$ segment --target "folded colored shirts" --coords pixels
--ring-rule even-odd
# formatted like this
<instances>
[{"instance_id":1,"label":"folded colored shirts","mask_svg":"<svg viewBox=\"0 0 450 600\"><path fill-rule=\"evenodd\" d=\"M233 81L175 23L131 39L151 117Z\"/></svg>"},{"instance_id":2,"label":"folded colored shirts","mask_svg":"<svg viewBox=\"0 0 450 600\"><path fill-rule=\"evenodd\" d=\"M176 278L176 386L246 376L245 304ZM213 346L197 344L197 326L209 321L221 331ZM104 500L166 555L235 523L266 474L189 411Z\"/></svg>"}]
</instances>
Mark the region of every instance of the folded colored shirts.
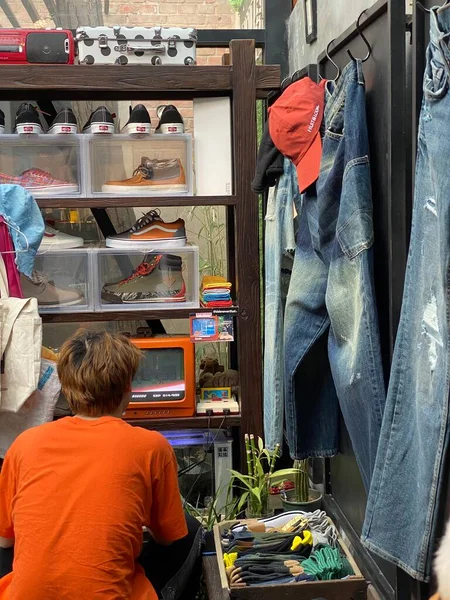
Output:
<instances>
[{"instance_id":1,"label":"folded colored shirts","mask_svg":"<svg viewBox=\"0 0 450 600\"><path fill-rule=\"evenodd\" d=\"M203 289L216 288L222 288L229 289L232 287L232 283L227 282L225 278L221 276L214 276L207 275L203 276L201 288Z\"/></svg>"},{"instance_id":2,"label":"folded colored shirts","mask_svg":"<svg viewBox=\"0 0 450 600\"><path fill-rule=\"evenodd\" d=\"M223 301L205 302L202 298L201 301L201 305L206 308L225 308L233 306L233 303L231 299L227 301Z\"/></svg>"}]
</instances>

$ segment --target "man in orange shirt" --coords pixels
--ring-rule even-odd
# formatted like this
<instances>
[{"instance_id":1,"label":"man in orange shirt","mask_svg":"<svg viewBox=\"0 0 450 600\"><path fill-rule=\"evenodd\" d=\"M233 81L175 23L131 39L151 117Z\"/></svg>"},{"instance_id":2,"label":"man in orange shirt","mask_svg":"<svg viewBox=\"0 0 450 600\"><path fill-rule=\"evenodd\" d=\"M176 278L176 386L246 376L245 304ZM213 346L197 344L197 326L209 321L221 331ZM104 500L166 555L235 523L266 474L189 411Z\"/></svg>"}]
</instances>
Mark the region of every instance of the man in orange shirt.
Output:
<instances>
[{"instance_id":1,"label":"man in orange shirt","mask_svg":"<svg viewBox=\"0 0 450 600\"><path fill-rule=\"evenodd\" d=\"M3 554L14 551L13 570L0 579L0 600L122 600L193 599L194 593L189 587L193 569L198 565L202 532L197 520L184 516L178 487L176 459L170 446L161 434L126 424L121 417L131 397L131 384L140 360L140 353L127 338L102 331L94 332L80 330L62 346L58 369L62 390L75 416L69 417L33 428L20 435L7 453L0 476L0 544ZM151 532L151 541L143 547L143 526Z\"/></svg>"}]
</instances>

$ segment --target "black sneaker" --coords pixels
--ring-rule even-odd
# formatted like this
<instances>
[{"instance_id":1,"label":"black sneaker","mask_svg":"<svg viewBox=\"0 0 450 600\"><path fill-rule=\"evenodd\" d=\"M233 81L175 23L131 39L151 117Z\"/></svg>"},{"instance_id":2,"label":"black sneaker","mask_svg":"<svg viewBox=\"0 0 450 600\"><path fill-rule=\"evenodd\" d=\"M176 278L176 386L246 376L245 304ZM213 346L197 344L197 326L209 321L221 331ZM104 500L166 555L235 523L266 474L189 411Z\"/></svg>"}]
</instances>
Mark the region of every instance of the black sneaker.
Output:
<instances>
[{"instance_id":1,"label":"black sneaker","mask_svg":"<svg viewBox=\"0 0 450 600\"><path fill-rule=\"evenodd\" d=\"M0 108L0 134L3 134L5 129L5 117L4 113Z\"/></svg>"},{"instance_id":2,"label":"black sneaker","mask_svg":"<svg viewBox=\"0 0 450 600\"><path fill-rule=\"evenodd\" d=\"M22 103L19 107L17 111L15 120L14 133L21 134L36 134L43 133L43 130L37 109L31 103Z\"/></svg>"},{"instance_id":3,"label":"black sneaker","mask_svg":"<svg viewBox=\"0 0 450 600\"><path fill-rule=\"evenodd\" d=\"M159 124L154 133L175 134L184 133L184 122L182 116L174 105L168 105L164 107L160 106L157 110L157 113L160 120Z\"/></svg>"},{"instance_id":4,"label":"black sneaker","mask_svg":"<svg viewBox=\"0 0 450 600\"><path fill-rule=\"evenodd\" d=\"M69 108L61 109L53 121L48 131L49 134L76 134L78 130L77 120L73 111Z\"/></svg>"},{"instance_id":5,"label":"black sneaker","mask_svg":"<svg viewBox=\"0 0 450 600\"><path fill-rule=\"evenodd\" d=\"M105 106L101 106L94 111L90 116L89 119L83 128L83 133L102 134L114 134L114 124L113 117L109 111Z\"/></svg>"},{"instance_id":6,"label":"black sneaker","mask_svg":"<svg viewBox=\"0 0 450 600\"><path fill-rule=\"evenodd\" d=\"M128 121L124 127L122 128L121 133L126 134L151 134L151 119L147 109L144 105L140 104L133 108L133 110L130 106L130 116Z\"/></svg>"}]
</instances>

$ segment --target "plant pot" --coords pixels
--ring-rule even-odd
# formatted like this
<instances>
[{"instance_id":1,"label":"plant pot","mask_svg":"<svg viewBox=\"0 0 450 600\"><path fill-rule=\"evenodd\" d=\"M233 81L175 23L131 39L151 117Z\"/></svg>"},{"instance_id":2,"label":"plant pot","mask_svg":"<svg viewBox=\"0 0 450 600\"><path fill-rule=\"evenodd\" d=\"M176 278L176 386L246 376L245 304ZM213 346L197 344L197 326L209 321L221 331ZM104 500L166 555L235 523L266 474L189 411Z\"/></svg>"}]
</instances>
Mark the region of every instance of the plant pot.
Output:
<instances>
[{"instance_id":1,"label":"plant pot","mask_svg":"<svg viewBox=\"0 0 450 600\"><path fill-rule=\"evenodd\" d=\"M322 494L316 490L309 488L309 500L306 502L299 502L295 500L295 496L296 490L294 489L286 491L284 495L282 495L282 501L283 507L285 512L295 511L312 512L321 508Z\"/></svg>"},{"instance_id":2,"label":"plant pot","mask_svg":"<svg viewBox=\"0 0 450 600\"><path fill-rule=\"evenodd\" d=\"M274 512L273 508L272 510L268 508L264 511L264 514L257 514L248 508L245 511L245 515L246 519L259 519L257 520L269 518L274 516Z\"/></svg>"}]
</instances>

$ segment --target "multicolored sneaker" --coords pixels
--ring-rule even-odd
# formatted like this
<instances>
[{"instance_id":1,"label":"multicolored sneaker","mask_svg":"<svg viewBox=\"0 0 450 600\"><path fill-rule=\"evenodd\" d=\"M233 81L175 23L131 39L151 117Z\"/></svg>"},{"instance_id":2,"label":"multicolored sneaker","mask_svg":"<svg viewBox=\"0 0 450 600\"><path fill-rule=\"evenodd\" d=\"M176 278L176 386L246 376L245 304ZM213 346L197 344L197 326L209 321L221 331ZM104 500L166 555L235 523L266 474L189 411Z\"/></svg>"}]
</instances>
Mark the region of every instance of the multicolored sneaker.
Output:
<instances>
[{"instance_id":1,"label":"multicolored sneaker","mask_svg":"<svg viewBox=\"0 0 450 600\"><path fill-rule=\"evenodd\" d=\"M151 193L151 190L166 190L172 192L185 190L186 182L185 174L180 159L158 160L156 159L152 160L146 157L142 157L140 166L135 169L132 177L128 179L120 181L108 181L102 187L102 192L110 194L122 194L126 193L135 194L140 194Z\"/></svg>"},{"instance_id":2,"label":"multicolored sneaker","mask_svg":"<svg viewBox=\"0 0 450 600\"><path fill-rule=\"evenodd\" d=\"M163 302L185 302L186 286L182 274L182 260L179 256L148 254L132 273L129 277L115 283L107 283L102 287L101 297L107 303L140 303Z\"/></svg>"},{"instance_id":3,"label":"multicolored sneaker","mask_svg":"<svg viewBox=\"0 0 450 600\"><path fill-rule=\"evenodd\" d=\"M57 288L53 281L49 281L46 275L40 272L34 271L31 278L21 275L21 283L23 294L25 298L37 298L39 306L47 308L57 308L63 306L71 306L81 303L84 298L81 294L76 291Z\"/></svg>"},{"instance_id":4,"label":"multicolored sneaker","mask_svg":"<svg viewBox=\"0 0 450 600\"><path fill-rule=\"evenodd\" d=\"M169 223L164 222L161 218L158 211L152 210L145 214L127 231L117 235L106 238L106 246L113 248L134 247L141 248L174 247L180 247L186 245L186 238L185 223L183 219L177 219L176 221Z\"/></svg>"},{"instance_id":5,"label":"multicolored sneaker","mask_svg":"<svg viewBox=\"0 0 450 600\"><path fill-rule=\"evenodd\" d=\"M39 248L40 251L46 251L51 249L55 250L62 249L68 249L80 247L84 245L84 241L83 238L66 234L54 228L47 223L45 225L45 230L43 238Z\"/></svg>"},{"instance_id":6,"label":"multicolored sneaker","mask_svg":"<svg viewBox=\"0 0 450 600\"><path fill-rule=\"evenodd\" d=\"M33 168L25 171L18 177L0 173L0 184L13 184L22 186L34 195L54 195L78 193L78 185L53 178L51 174L42 170Z\"/></svg>"}]
</instances>

